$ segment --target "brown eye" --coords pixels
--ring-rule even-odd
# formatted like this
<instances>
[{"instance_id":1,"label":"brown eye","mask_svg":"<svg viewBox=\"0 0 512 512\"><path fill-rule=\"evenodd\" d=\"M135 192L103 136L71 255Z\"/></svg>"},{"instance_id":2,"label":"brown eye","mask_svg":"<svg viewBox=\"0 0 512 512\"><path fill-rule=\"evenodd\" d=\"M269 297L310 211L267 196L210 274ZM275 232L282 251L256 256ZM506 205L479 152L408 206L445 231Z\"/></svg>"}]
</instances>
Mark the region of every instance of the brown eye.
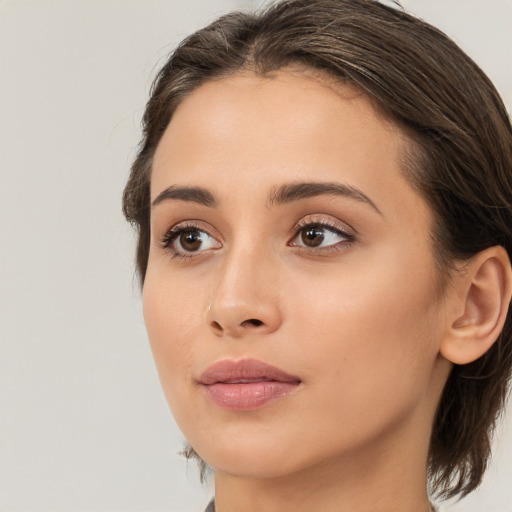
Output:
<instances>
[{"instance_id":1,"label":"brown eye","mask_svg":"<svg viewBox=\"0 0 512 512\"><path fill-rule=\"evenodd\" d=\"M161 244L164 249L168 251L174 256L192 256L196 253L201 253L211 249L218 249L222 246L215 238L211 236L205 231L195 226L188 226L178 225L167 232L163 238Z\"/></svg>"},{"instance_id":2,"label":"brown eye","mask_svg":"<svg viewBox=\"0 0 512 512\"><path fill-rule=\"evenodd\" d=\"M203 241L201 236L202 232L196 229L191 229L182 231L178 238L179 244L183 250L191 252L199 250L201 246Z\"/></svg>"},{"instance_id":3,"label":"brown eye","mask_svg":"<svg viewBox=\"0 0 512 512\"><path fill-rule=\"evenodd\" d=\"M354 241L356 237L344 230L330 225L316 222L303 225L297 229L296 234L290 245L315 250L329 250L348 245Z\"/></svg>"},{"instance_id":4,"label":"brown eye","mask_svg":"<svg viewBox=\"0 0 512 512\"><path fill-rule=\"evenodd\" d=\"M301 239L304 245L310 247L317 247L321 245L324 240L325 236L325 229L321 226L315 225L310 226L301 231Z\"/></svg>"}]
</instances>

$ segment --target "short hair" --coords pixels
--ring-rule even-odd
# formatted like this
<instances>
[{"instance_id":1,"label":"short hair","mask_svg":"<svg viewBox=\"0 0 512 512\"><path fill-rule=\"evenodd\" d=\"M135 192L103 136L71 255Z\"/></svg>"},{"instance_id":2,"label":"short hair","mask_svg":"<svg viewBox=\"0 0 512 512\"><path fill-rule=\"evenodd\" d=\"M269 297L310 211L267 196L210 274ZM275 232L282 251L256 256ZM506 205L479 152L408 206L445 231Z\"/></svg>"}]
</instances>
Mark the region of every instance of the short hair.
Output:
<instances>
[{"instance_id":1,"label":"short hair","mask_svg":"<svg viewBox=\"0 0 512 512\"><path fill-rule=\"evenodd\" d=\"M236 12L225 15L185 39L170 56L155 79L143 118L143 136L124 191L123 208L126 218L136 227L138 234L136 261L139 278L143 285L148 260L150 233L150 184L152 163L156 148L178 105L201 84L246 70L262 76L286 67L297 66L321 71L343 83L355 85L369 97L376 107L405 132L411 140L409 155L404 162L404 175L429 204L435 217L432 237L434 254L441 273L449 269L454 261L467 259L490 246L501 245L512 255L512 131L508 115L497 91L482 70L443 32L397 8L390 7L373 0L284 0L273 4L258 12ZM440 497L465 496L480 484L489 459L492 434L504 405L512 363L512 327L509 313L502 332L490 350L476 361L465 365L454 365L443 392L435 416L429 451L429 475L431 490Z\"/></svg>"}]
</instances>

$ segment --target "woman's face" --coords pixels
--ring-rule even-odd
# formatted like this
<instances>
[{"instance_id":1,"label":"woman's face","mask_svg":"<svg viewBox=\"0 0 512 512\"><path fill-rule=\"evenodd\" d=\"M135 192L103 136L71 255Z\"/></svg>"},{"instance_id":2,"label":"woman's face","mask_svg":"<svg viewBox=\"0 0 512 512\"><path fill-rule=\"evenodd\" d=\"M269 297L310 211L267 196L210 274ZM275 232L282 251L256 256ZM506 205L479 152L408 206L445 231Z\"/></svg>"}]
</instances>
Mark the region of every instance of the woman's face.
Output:
<instances>
[{"instance_id":1,"label":"woman's face","mask_svg":"<svg viewBox=\"0 0 512 512\"><path fill-rule=\"evenodd\" d=\"M152 175L151 246L143 297L145 321L163 388L177 423L199 455L220 472L253 476L278 476L313 467L328 460L346 460L366 453L375 464L375 454L409 446L426 456L429 429L446 374L441 371L438 351L442 330L443 298L439 291L430 238L432 215L427 205L402 176L401 157L407 142L398 129L378 115L365 95L347 86L329 84L314 75L282 70L269 79L247 73L209 82L192 92L178 107L156 151Z\"/></svg>"}]
</instances>

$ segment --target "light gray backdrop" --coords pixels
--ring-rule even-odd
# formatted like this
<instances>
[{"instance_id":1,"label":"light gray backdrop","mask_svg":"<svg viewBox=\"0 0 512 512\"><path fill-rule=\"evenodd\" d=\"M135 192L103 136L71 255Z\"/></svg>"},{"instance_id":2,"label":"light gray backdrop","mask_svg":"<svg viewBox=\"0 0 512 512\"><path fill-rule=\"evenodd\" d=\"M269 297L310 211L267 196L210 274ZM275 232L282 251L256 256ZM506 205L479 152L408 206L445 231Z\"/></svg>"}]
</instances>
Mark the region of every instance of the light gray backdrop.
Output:
<instances>
[{"instance_id":1,"label":"light gray backdrop","mask_svg":"<svg viewBox=\"0 0 512 512\"><path fill-rule=\"evenodd\" d=\"M199 485L196 470L177 455L183 440L171 417L161 393L146 339L132 264L133 237L121 214L120 197L139 136L139 122L155 66L181 38L227 10L259 3L248 0L0 0L0 312L0 512L201 511L213 490ZM508 103L512 106L512 0L404 0L405 7L446 30L477 60L493 79ZM504 424L496 446L494 463L480 492L457 505L443 509L452 512L512 512L512 410L509 422Z\"/></svg>"}]
</instances>

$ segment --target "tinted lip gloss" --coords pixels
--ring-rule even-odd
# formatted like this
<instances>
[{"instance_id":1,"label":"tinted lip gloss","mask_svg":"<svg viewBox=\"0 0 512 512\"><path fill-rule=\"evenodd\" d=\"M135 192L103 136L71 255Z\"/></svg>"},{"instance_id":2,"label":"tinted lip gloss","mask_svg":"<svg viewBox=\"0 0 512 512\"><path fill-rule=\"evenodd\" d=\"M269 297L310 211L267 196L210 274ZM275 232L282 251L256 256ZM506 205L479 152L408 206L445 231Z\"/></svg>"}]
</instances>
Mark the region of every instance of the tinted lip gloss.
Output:
<instances>
[{"instance_id":1,"label":"tinted lip gloss","mask_svg":"<svg viewBox=\"0 0 512 512\"><path fill-rule=\"evenodd\" d=\"M219 361L211 366L200 376L199 381L210 400L222 408L234 410L248 410L260 407L275 399L286 396L295 390L301 383L299 378L291 375L278 368L254 359L244 359L239 361L227 360Z\"/></svg>"}]
</instances>

